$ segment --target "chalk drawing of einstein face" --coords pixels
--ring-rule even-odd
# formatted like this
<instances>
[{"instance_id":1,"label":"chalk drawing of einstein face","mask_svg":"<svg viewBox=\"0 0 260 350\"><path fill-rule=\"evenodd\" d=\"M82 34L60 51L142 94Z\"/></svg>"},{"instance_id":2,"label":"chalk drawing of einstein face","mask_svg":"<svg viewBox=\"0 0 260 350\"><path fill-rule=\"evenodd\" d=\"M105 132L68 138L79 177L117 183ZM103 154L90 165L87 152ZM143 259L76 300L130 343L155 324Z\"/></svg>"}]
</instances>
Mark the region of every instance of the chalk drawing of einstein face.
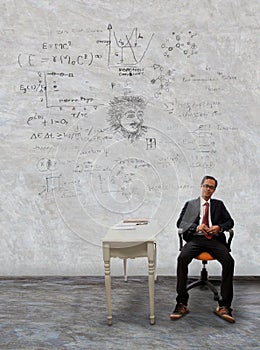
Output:
<instances>
[{"instance_id":1,"label":"chalk drawing of einstein face","mask_svg":"<svg viewBox=\"0 0 260 350\"><path fill-rule=\"evenodd\" d=\"M145 105L145 101L141 97L135 96L123 96L121 97L115 97L110 103L110 107L108 113L109 116L108 121L111 127L114 131L119 132L131 142L133 142L143 135L147 131L147 127L143 125L143 120Z\"/></svg>"}]
</instances>

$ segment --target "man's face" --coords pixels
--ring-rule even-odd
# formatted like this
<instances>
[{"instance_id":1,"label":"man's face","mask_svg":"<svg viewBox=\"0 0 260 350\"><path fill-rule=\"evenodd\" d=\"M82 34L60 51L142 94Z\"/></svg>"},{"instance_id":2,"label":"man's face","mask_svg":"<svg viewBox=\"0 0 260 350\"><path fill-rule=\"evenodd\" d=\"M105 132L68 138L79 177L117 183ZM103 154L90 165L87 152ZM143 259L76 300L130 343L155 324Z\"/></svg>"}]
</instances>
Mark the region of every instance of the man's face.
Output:
<instances>
[{"instance_id":1,"label":"man's face","mask_svg":"<svg viewBox=\"0 0 260 350\"><path fill-rule=\"evenodd\" d=\"M133 107L125 112L120 121L123 128L129 132L132 133L136 132L140 127L142 125L143 119L143 111L137 108L135 108Z\"/></svg>"},{"instance_id":2,"label":"man's face","mask_svg":"<svg viewBox=\"0 0 260 350\"><path fill-rule=\"evenodd\" d=\"M207 201L208 200L209 200L215 191L215 185L216 185L214 180L210 179L206 179L202 185L201 186L201 194L203 199Z\"/></svg>"}]
</instances>

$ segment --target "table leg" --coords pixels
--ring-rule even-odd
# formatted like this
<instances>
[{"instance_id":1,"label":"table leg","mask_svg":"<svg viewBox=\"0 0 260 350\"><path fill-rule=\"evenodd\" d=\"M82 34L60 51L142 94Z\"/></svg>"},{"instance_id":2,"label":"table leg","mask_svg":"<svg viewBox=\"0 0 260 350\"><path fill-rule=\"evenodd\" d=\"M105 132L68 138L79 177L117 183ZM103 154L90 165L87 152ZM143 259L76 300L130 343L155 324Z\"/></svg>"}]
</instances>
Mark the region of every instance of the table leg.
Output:
<instances>
[{"instance_id":1,"label":"table leg","mask_svg":"<svg viewBox=\"0 0 260 350\"><path fill-rule=\"evenodd\" d=\"M107 315L108 325L112 325L112 312L111 293L111 284L110 265L110 261L106 261L104 262L105 270L105 285L106 291L107 305L108 317Z\"/></svg>"},{"instance_id":2,"label":"table leg","mask_svg":"<svg viewBox=\"0 0 260 350\"><path fill-rule=\"evenodd\" d=\"M147 246L148 252L148 270L149 276L148 274L149 291L149 295L150 315L150 323L152 326L155 322L154 307L154 281L155 263L154 265L155 253L154 244L152 243L148 243L148 248Z\"/></svg>"},{"instance_id":3,"label":"table leg","mask_svg":"<svg viewBox=\"0 0 260 350\"><path fill-rule=\"evenodd\" d=\"M109 246L103 246L103 257L104 261L105 277L105 285L106 291L107 307L108 315L107 317L108 325L112 325L112 312L111 293L111 282L110 263L110 251Z\"/></svg>"},{"instance_id":4,"label":"table leg","mask_svg":"<svg viewBox=\"0 0 260 350\"><path fill-rule=\"evenodd\" d=\"M123 259L124 269L124 281L127 282L127 259L125 258Z\"/></svg>"}]
</instances>

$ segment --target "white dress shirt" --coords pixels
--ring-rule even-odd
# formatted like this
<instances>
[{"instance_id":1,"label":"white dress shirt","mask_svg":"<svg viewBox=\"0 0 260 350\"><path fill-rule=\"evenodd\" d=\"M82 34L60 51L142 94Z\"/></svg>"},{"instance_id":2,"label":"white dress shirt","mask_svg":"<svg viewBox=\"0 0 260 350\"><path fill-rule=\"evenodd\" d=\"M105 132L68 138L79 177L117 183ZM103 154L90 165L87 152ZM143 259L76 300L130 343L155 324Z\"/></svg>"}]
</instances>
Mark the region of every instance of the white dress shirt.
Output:
<instances>
[{"instance_id":1,"label":"white dress shirt","mask_svg":"<svg viewBox=\"0 0 260 350\"><path fill-rule=\"evenodd\" d=\"M205 203L208 202L209 204L209 213L208 211L209 217L208 216L209 227L213 226L212 225L211 216L211 206L210 199L207 201L205 201L202 197L200 200L200 226L202 223L205 212L206 207Z\"/></svg>"}]
</instances>

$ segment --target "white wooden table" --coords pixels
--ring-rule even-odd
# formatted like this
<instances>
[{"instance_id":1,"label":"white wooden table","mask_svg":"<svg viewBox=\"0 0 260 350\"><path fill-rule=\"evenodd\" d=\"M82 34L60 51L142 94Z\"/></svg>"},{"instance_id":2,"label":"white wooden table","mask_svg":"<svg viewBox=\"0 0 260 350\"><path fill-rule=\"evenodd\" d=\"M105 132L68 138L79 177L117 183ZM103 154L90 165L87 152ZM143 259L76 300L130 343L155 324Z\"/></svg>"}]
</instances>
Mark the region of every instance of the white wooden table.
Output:
<instances>
[{"instance_id":1,"label":"white wooden table","mask_svg":"<svg viewBox=\"0 0 260 350\"><path fill-rule=\"evenodd\" d=\"M129 258L148 257L148 275L149 295L150 317L150 324L155 324L154 305L154 282L155 268L156 250L155 246L156 240L156 234L160 231L157 222L150 222L145 225L136 225L134 229L116 229L110 228L107 234L102 240L104 265L105 271L105 281L108 315L108 324L112 326L112 316L111 293L111 282L110 261L111 257L115 258L116 257L125 259Z\"/></svg>"}]
</instances>

